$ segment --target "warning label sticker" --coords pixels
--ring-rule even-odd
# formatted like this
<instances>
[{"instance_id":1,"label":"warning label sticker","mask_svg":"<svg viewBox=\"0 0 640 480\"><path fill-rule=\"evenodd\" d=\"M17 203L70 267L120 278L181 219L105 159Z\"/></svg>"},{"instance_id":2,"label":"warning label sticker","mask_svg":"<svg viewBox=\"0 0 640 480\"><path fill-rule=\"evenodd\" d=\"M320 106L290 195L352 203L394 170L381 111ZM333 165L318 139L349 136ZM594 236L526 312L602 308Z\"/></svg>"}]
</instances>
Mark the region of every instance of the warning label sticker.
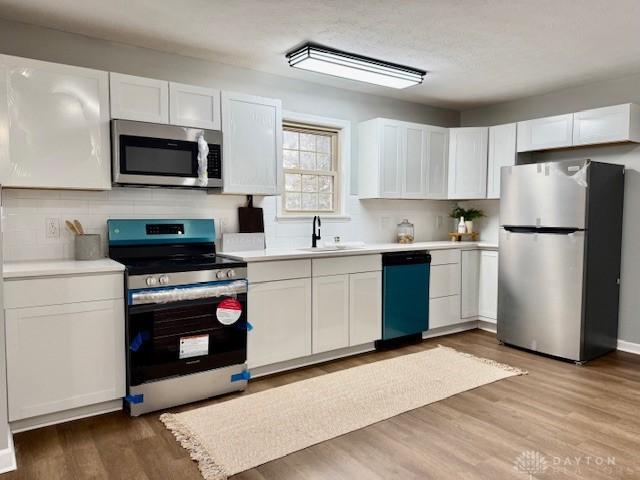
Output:
<instances>
[{"instance_id":1,"label":"warning label sticker","mask_svg":"<svg viewBox=\"0 0 640 480\"><path fill-rule=\"evenodd\" d=\"M240 317L242 313L242 307L241 303L237 300L233 298L227 298L220 302L218 305L216 313L217 319L224 325L231 325L235 323Z\"/></svg>"}]
</instances>

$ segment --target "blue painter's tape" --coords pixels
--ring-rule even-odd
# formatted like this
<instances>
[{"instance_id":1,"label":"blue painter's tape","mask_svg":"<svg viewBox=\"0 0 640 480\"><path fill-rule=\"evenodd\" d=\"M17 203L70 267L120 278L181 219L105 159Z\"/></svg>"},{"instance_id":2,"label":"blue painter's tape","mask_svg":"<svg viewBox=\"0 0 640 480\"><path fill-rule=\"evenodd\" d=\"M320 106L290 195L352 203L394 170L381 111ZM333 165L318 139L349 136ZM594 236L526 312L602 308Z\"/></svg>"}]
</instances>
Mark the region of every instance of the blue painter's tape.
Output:
<instances>
[{"instance_id":1,"label":"blue painter's tape","mask_svg":"<svg viewBox=\"0 0 640 480\"><path fill-rule=\"evenodd\" d=\"M126 401L131 404L138 404L143 403L144 399L144 395L142 394L136 394L134 395L127 395L124 397L125 401Z\"/></svg>"},{"instance_id":2,"label":"blue painter's tape","mask_svg":"<svg viewBox=\"0 0 640 480\"><path fill-rule=\"evenodd\" d=\"M232 374L231 376L231 380L232 382L237 381L247 380L248 381L251 377L251 373L247 370L245 370L241 372L236 374Z\"/></svg>"},{"instance_id":3,"label":"blue painter's tape","mask_svg":"<svg viewBox=\"0 0 640 480\"><path fill-rule=\"evenodd\" d=\"M253 325L251 323L247 322L246 321L247 331L249 331L253 330Z\"/></svg>"},{"instance_id":4,"label":"blue painter's tape","mask_svg":"<svg viewBox=\"0 0 640 480\"><path fill-rule=\"evenodd\" d=\"M251 324L248 322L236 322L236 324L234 324L236 329L241 330L251 331L253 328L252 324Z\"/></svg>"},{"instance_id":5,"label":"blue painter's tape","mask_svg":"<svg viewBox=\"0 0 640 480\"><path fill-rule=\"evenodd\" d=\"M137 334L131 342L130 346L130 350L134 352L137 352L144 342L150 338L150 335L148 331L142 331Z\"/></svg>"}]
</instances>

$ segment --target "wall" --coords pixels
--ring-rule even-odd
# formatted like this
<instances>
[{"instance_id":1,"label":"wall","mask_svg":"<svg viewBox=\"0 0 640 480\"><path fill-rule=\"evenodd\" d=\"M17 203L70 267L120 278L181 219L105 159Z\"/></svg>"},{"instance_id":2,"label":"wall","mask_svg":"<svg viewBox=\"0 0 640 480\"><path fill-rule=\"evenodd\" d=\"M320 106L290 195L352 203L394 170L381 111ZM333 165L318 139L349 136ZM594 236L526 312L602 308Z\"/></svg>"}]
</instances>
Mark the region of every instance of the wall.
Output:
<instances>
[{"instance_id":1,"label":"wall","mask_svg":"<svg viewBox=\"0 0 640 480\"><path fill-rule=\"evenodd\" d=\"M640 343L640 296L637 292L640 284L640 250L639 246L640 226L637 209L640 204L640 144L621 144L605 146L588 147L536 153L533 157L533 161L551 161L565 159L580 159L589 158L593 160L626 165L625 196L623 218L622 260L619 338L627 342ZM462 126L491 125L577 111L585 109L631 102L640 104L640 74L612 80L600 82L550 93L463 112L461 116ZM491 236L497 233L497 222L491 222L491 229L484 234Z\"/></svg>"}]
</instances>

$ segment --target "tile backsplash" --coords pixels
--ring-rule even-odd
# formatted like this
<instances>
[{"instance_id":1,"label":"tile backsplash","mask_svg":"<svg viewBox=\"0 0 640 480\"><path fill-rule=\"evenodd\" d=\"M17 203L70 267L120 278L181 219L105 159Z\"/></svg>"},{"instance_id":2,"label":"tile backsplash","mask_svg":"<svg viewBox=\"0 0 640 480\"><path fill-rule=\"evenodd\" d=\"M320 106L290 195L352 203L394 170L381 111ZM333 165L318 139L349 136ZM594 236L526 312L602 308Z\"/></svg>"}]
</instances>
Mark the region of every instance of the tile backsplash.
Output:
<instances>
[{"instance_id":1,"label":"tile backsplash","mask_svg":"<svg viewBox=\"0 0 640 480\"><path fill-rule=\"evenodd\" d=\"M2 190L2 204L3 252L5 261L74 258L73 235L65 228L65 219L78 219L84 226L86 233L97 233L102 236L103 252L106 256L106 221L110 218L215 218L218 232L237 232L237 207L246 202L243 196L211 195L203 191L144 188L115 188L110 191L93 192L89 191L10 189ZM417 241L446 239L450 224L448 214L453 203L448 201L406 200L361 200L351 195L348 204L348 220L325 218L322 225L322 235L325 240L339 235L343 241L388 242L394 241L396 225L405 217L415 224ZM305 247L310 245L311 222L307 220L276 220L276 197L266 197L256 202L264 208L266 240L269 248Z\"/></svg>"}]
</instances>

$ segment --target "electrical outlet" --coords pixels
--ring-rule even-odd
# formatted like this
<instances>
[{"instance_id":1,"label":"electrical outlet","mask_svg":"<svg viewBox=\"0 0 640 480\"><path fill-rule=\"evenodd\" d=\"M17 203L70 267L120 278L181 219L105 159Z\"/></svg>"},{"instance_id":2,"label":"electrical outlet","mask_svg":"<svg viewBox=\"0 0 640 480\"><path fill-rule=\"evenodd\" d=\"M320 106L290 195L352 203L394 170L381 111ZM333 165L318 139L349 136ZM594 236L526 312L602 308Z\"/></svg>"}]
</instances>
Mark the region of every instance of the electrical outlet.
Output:
<instances>
[{"instance_id":1,"label":"electrical outlet","mask_svg":"<svg viewBox=\"0 0 640 480\"><path fill-rule=\"evenodd\" d=\"M54 239L60 237L60 223L58 218L52 218L46 218L45 223L46 238Z\"/></svg>"}]
</instances>

